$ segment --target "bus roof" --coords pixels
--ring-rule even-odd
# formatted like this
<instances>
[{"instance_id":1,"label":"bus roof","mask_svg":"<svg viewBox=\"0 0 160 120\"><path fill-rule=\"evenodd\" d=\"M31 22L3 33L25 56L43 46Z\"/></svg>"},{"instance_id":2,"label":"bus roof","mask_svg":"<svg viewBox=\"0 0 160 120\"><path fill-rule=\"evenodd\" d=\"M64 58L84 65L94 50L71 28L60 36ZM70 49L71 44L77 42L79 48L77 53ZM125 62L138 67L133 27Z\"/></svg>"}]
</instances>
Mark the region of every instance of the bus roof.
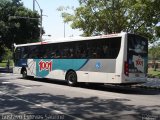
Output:
<instances>
[{"instance_id":1,"label":"bus roof","mask_svg":"<svg viewBox=\"0 0 160 120\"><path fill-rule=\"evenodd\" d=\"M125 34L128 34L124 32L120 32L122 33L113 34L103 35L98 36L86 37L75 37L61 38L56 39L54 38L55 39L45 40L41 42L31 43L24 44L20 44L18 45L14 44L14 47L16 47L29 46L36 45L49 44L54 43L58 43L69 42L78 41L91 40L96 39L107 38L120 37Z\"/></svg>"}]
</instances>

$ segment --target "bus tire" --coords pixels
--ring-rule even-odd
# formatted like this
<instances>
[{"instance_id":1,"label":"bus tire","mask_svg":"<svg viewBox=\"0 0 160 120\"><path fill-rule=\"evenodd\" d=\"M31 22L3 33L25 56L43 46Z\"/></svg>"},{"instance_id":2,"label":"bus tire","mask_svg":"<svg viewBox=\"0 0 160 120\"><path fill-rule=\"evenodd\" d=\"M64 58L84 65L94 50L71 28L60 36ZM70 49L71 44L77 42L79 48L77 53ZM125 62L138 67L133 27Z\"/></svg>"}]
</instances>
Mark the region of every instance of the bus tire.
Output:
<instances>
[{"instance_id":1,"label":"bus tire","mask_svg":"<svg viewBox=\"0 0 160 120\"><path fill-rule=\"evenodd\" d=\"M27 71L26 70L22 70L22 75L23 79L27 78Z\"/></svg>"},{"instance_id":2,"label":"bus tire","mask_svg":"<svg viewBox=\"0 0 160 120\"><path fill-rule=\"evenodd\" d=\"M68 85L73 87L77 85L77 76L76 72L72 71L69 71L67 74L66 78Z\"/></svg>"}]
</instances>

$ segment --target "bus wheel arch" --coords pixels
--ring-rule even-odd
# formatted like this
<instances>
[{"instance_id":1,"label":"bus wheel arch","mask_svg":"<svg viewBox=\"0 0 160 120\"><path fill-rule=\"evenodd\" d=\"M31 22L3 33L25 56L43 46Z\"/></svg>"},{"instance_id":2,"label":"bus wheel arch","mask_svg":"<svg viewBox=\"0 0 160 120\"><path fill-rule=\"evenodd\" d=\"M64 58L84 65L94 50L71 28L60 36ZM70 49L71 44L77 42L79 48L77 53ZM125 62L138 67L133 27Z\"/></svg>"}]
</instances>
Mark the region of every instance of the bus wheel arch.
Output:
<instances>
[{"instance_id":1,"label":"bus wheel arch","mask_svg":"<svg viewBox=\"0 0 160 120\"><path fill-rule=\"evenodd\" d=\"M21 72L23 78L27 78L27 71L25 67L22 67Z\"/></svg>"},{"instance_id":2,"label":"bus wheel arch","mask_svg":"<svg viewBox=\"0 0 160 120\"><path fill-rule=\"evenodd\" d=\"M73 86L73 87L77 85L77 75L75 71L73 70L68 70L66 74L65 79L67 82L69 86Z\"/></svg>"}]
</instances>

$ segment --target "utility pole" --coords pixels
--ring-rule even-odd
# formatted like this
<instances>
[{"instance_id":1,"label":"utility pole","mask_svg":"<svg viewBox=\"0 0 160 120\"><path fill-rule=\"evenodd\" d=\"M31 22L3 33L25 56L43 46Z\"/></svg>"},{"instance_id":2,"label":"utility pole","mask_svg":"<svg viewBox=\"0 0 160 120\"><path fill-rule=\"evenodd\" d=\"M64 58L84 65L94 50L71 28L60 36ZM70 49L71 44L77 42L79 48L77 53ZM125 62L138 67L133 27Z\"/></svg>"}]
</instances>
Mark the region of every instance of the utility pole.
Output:
<instances>
[{"instance_id":1,"label":"utility pole","mask_svg":"<svg viewBox=\"0 0 160 120\"><path fill-rule=\"evenodd\" d=\"M33 11L35 11L35 2L36 2L40 10L40 41L42 41L42 21L43 17L42 19L43 13L43 11L40 6L38 2L36 1L38 0L33 0Z\"/></svg>"},{"instance_id":2,"label":"utility pole","mask_svg":"<svg viewBox=\"0 0 160 120\"><path fill-rule=\"evenodd\" d=\"M40 10L41 15L40 22L41 22L40 26L41 24L40 29L40 38L42 42L42 24L43 16L42 18L43 14L43 10L41 8Z\"/></svg>"},{"instance_id":3,"label":"utility pole","mask_svg":"<svg viewBox=\"0 0 160 120\"><path fill-rule=\"evenodd\" d=\"M33 11L35 11L35 0L33 0Z\"/></svg>"},{"instance_id":4,"label":"utility pole","mask_svg":"<svg viewBox=\"0 0 160 120\"><path fill-rule=\"evenodd\" d=\"M65 21L64 23L64 39L65 37Z\"/></svg>"}]
</instances>

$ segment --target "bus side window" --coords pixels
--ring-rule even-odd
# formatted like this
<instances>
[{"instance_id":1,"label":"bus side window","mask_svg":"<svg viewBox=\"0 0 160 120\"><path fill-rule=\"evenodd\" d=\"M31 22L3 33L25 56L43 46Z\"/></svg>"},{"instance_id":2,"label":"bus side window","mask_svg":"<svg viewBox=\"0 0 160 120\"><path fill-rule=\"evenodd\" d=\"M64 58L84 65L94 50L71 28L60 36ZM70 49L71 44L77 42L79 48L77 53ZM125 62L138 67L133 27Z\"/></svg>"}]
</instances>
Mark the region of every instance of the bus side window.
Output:
<instances>
[{"instance_id":1,"label":"bus side window","mask_svg":"<svg viewBox=\"0 0 160 120\"><path fill-rule=\"evenodd\" d=\"M103 53L105 58L108 57L108 51L109 53L108 48L108 46L106 45L104 46L103 47Z\"/></svg>"},{"instance_id":2,"label":"bus side window","mask_svg":"<svg viewBox=\"0 0 160 120\"><path fill-rule=\"evenodd\" d=\"M80 56L82 57L80 58L86 58L86 51L85 50L81 50Z\"/></svg>"},{"instance_id":3,"label":"bus side window","mask_svg":"<svg viewBox=\"0 0 160 120\"><path fill-rule=\"evenodd\" d=\"M63 58L67 58L67 49L64 49L64 51Z\"/></svg>"},{"instance_id":4,"label":"bus side window","mask_svg":"<svg viewBox=\"0 0 160 120\"><path fill-rule=\"evenodd\" d=\"M60 58L60 51L58 50L56 50L54 58Z\"/></svg>"},{"instance_id":5,"label":"bus side window","mask_svg":"<svg viewBox=\"0 0 160 120\"><path fill-rule=\"evenodd\" d=\"M43 58L48 58L49 59L50 58L49 54L50 56L50 52L49 49L46 49L45 53L43 54Z\"/></svg>"},{"instance_id":6,"label":"bus side window","mask_svg":"<svg viewBox=\"0 0 160 120\"><path fill-rule=\"evenodd\" d=\"M102 47L97 47L97 57L99 58L103 58L104 56Z\"/></svg>"},{"instance_id":7,"label":"bus side window","mask_svg":"<svg viewBox=\"0 0 160 120\"><path fill-rule=\"evenodd\" d=\"M74 57L73 50L71 47L69 50L69 55L68 53L69 57L69 58L73 58Z\"/></svg>"},{"instance_id":8,"label":"bus side window","mask_svg":"<svg viewBox=\"0 0 160 120\"><path fill-rule=\"evenodd\" d=\"M22 53L22 59L27 59L28 57L28 47L22 47L21 51Z\"/></svg>"}]
</instances>

